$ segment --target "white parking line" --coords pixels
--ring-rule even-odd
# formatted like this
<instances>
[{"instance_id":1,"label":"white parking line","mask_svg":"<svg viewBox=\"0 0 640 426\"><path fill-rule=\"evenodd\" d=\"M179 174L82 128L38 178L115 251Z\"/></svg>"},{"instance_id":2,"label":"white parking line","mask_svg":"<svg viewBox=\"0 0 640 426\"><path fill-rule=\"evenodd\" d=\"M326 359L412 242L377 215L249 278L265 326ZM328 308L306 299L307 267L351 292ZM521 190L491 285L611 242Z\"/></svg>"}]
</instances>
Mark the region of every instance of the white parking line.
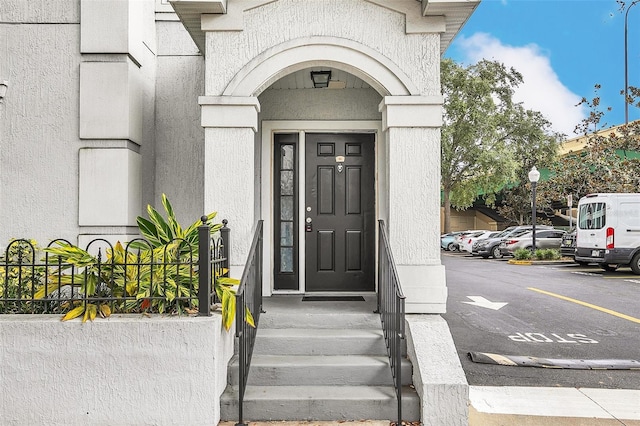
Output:
<instances>
[{"instance_id":1,"label":"white parking line","mask_svg":"<svg viewBox=\"0 0 640 426\"><path fill-rule=\"evenodd\" d=\"M599 277L603 275L600 273L596 273L577 271L573 271L570 273L574 274L588 276L595 276Z\"/></svg>"}]
</instances>

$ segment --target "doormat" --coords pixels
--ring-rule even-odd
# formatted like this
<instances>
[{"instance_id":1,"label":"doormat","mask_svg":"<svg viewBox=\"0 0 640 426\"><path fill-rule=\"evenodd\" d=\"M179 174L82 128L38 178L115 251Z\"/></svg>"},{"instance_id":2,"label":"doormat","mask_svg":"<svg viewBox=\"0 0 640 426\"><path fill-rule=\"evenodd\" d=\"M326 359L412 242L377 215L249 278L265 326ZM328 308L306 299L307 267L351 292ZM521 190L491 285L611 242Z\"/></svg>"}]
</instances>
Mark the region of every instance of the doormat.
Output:
<instances>
[{"instance_id":1,"label":"doormat","mask_svg":"<svg viewBox=\"0 0 640 426\"><path fill-rule=\"evenodd\" d=\"M360 296L303 296L302 301L356 301L360 301L364 302L365 301L364 297Z\"/></svg>"}]
</instances>

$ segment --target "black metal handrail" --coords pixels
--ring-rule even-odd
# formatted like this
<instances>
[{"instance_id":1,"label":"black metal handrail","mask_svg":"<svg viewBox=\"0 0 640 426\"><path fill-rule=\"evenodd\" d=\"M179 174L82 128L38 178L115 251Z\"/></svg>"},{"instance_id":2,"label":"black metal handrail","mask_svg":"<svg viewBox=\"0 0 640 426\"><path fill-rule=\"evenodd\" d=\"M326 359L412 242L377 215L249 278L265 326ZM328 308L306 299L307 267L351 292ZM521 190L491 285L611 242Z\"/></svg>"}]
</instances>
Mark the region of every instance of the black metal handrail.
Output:
<instances>
[{"instance_id":1,"label":"black metal handrail","mask_svg":"<svg viewBox=\"0 0 640 426\"><path fill-rule=\"evenodd\" d=\"M243 404L244 396L257 330L262 309L262 266L263 244L263 221L259 221L257 225L253 240L239 287L236 294L236 335L238 339L239 353L239 398L238 402L239 408L238 421L237 425L243 425ZM250 326L245 319L245 309L249 310L253 318L255 327Z\"/></svg>"},{"instance_id":2,"label":"black metal handrail","mask_svg":"<svg viewBox=\"0 0 640 426\"><path fill-rule=\"evenodd\" d=\"M380 220L379 225L378 260L378 287L377 310L380 316L396 393L398 405L398 426L402 425L402 382L401 375L402 347L405 336L405 297L402 291L394 259L391 250L384 221Z\"/></svg>"}]
</instances>

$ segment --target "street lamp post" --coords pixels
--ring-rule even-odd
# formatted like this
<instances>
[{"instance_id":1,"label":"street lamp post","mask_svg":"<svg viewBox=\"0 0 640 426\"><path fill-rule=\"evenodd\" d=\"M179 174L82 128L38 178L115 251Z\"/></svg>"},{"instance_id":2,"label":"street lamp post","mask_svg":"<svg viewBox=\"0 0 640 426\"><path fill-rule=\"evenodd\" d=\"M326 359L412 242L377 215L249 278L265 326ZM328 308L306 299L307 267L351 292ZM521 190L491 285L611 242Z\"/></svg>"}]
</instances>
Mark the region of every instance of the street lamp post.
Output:
<instances>
[{"instance_id":1,"label":"street lamp post","mask_svg":"<svg viewBox=\"0 0 640 426\"><path fill-rule=\"evenodd\" d=\"M624 99L625 111L625 125L628 125L629 120L628 115L628 52L628 18L629 10L636 4L640 1L640 0L634 0L626 9L625 15L624 30L624 51L625 83Z\"/></svg>"},{"instance_id":2,"label":"street lamp post","mask_svg":"<svg viewBox=\"0 0 640 426\"><path fill-rule=\"evenodd\" d=\"M540 177L540 173L534 165L527 175L532 186L532 253L535 253L536 249L536 186L538 181Z\"/></svg>"}]
</instances>

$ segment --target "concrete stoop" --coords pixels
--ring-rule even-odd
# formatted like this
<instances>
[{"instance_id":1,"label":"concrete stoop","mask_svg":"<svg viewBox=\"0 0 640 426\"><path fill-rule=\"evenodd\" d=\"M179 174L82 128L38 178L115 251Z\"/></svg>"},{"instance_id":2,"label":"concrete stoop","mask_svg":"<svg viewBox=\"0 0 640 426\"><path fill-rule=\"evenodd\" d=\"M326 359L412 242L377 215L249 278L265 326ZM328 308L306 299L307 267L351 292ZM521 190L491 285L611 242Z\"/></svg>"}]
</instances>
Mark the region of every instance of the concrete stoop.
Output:
<instances>
[{"instance_id":1,"label":"concrete stoop","mask_svg":"<svg viewBox=\"0 0 640 426\"><path fill-rule=\"evenodd\" d=\"M532 387L510 387L506 386L496 387L470 386L470 406L469 426L494 426L511 425L534 426L604 426L611 425L640 426L640 390L610 389Z\"/></svg>"},{"instance_id":2,"label":"concrete stoop","mask_svg":"<svg viewBox=\"0 0 640 426\"><path fill-rule=\"evenodd\" d=\"M469 426L574 426L640 426L640 421L596 418L560 416L527 415L487 413L479 412L472 407L470 407Z\"/></svg>"},{"instance_id":3,"label":"concrete stoop","mask_svg":"<svg viewBox=\"0 0 640 426\"><path fill-rule=\"evenodd\" d=\"M378 315L367 308L367 312L350 312L348 307L321 312L323 306L308 304L303 311L280 310L271 306L261 318L244 400L244 420L253 423L257 421L311 421L311 423L333 421L343 422L364 420L389 422L397 420L397 402L385 346ZM229 367L228 386L221 398L221 421L236 421L238 414L238 360L234 356ZM406 358L402 364L403 390L403 420L420 421L420 399L411 384L412 366Z\"/></svg>"}]
</instances>

